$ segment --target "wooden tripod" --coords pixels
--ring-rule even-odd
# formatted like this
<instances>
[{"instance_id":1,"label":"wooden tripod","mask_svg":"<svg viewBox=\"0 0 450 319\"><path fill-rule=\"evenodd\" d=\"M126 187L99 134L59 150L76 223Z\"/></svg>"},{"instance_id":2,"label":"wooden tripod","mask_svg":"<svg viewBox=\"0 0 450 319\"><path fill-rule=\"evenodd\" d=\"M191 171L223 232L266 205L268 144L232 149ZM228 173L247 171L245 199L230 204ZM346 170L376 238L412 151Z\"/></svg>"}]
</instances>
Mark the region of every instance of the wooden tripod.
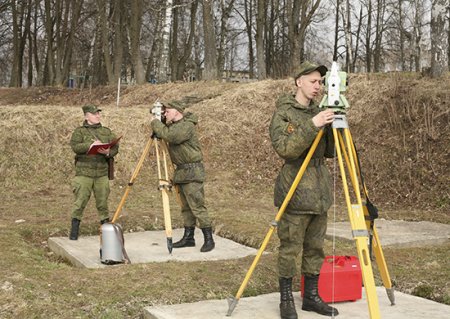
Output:
<instances>
[{"instance_id":1,"label":"wooden tripod","mask_svg":"<svg viewBox=\"0 0 450 319\"><path fill-rule=\"evenodd\" d=\"M170 210L169 193L172 189L172 184L169 177L169 170L173 173L173 168L170 159L166 142L157 138L156 136L152 136L148 141L128 183L124 193L115 212L111 223L115 223L118 218L133 185L143 165L145 159L149 153L153 145L154 147L156 156L158 175L158 189L161 191L164 217L165 231L167 239L167 245L170 255L172 252L173 247L172 238L172 228Z\"/></svg>"}]
</instances>

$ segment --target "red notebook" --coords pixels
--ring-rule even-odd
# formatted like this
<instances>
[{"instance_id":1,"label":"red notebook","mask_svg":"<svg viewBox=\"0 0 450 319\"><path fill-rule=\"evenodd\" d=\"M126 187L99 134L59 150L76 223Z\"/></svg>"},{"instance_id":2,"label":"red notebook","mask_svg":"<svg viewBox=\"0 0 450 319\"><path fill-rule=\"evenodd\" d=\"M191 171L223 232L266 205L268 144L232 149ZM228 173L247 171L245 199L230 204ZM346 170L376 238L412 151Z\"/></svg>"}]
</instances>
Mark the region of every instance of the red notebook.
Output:
<instances>
[{"instance_id":1,"label":"red notebook","mask_svg":"<svg viewBox=\"0 0 450 319\"><path fill-rule=\"evenodd\" d=\"M93 145L91 145L87 153L87 155L94 155L98 154L98 149L103 148L110 148L117 144L122 137L121 135L120 137L108 143L104 143Z\"/></svg>"}]
</instances>

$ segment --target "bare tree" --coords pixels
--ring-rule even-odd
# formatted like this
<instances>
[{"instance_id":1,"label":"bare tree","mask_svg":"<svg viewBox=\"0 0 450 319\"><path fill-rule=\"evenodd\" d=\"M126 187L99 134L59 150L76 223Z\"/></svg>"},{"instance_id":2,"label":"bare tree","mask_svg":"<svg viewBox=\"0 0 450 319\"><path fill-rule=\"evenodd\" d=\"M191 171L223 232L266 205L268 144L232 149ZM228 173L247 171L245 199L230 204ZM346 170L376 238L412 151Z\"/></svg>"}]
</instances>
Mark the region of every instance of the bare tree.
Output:
<instances>
[{"instance_id":1,"label":"bare tree","mask_svg":"<svg viewBox=\"0 0 450 319\"><path fill-rule=\"evenodd\" d=\"M172 37L170 55L171 77L171 81L182 80L184 76L187 66L187 62L191 55L194 40L196 23L195 22L198 6L198 0L194 0L190 5L190 11L189 28L183 26L180 29L179 21L183 12L184 6L181 6L181 1L175 0L173 12Z\"/></svg>"},{"instance_id":2,"label":"bare tree","mask_svg":"<svg viewBox=\"0 0 450 319\"><path fill-rule=\"evenodd\" d=\"M446 41L445 26L445 15L449 5L448 0L432 0L431 17L431 73L430 71L432 77L439 77L448 70L448 64L446 60L447 57L446 52L446 47L448 53L448 47L449 43Z\"/></svg>"},{"instance_id":3,"label":"bare tree","mask_svg":"<svg viewBox=\"0 0 450 319\"><path fill-rule=\"evenodd\" d=\"M146 82L145 77L145 72L140 49L140 37L141 31L143 10L142 6L143 6L142 0L131 0L130 7L129 30L129 34L131 50L131 59L134 72L134 76L137 84L142 84Z\"/></svg>"},{"instance_id":4,"label":"bare tree","mask_svg":"<svg viewBox=\"0 0 450 319\"><path fill-rule=\"evenodd\" d=\"M22 87L22 77L24 53L26 43L30 30L32 1L30 0L20 2L20 7L17 7L17 4L15 0L12 0L11 3L13 23L13 60L10 80L9 87Z\"/></svg>"},{"instance_id":5,"label":"bare tree","mask_svg":"<svg viewBox=\"0 0 450 319\"><path fill-rule=\"evenodd\" d=\"M353 60L352 62L353 53L352 32L351 28L350 9L350 5L349 0L345 0L340 3L340 12L341 12L344 29L346 49L346 61L345 65L347 72L353 72Z\"/></svg>"},{"instance_id":6,"label":"bare tree","mask_svg":"<svg viewBox=\"0 0 450 319\"><path fill-rule=\"evenodd\" d=\"M228 38L229 36L229 21L232 11L234 7L235 0L229 0L228 3L225 1L220 1L220 13L221 11L220 20L219 42L219 46L217 52L217 63L219 71L224 70L225 60L225 56Z\"/></svg>"},{"instance_id":7,"label":"bare tree","mask_svg":"<svg viewBox=\"0 0 450 319\"><path fill-rule=\"evenodd\" d=\"M202 76L203 80L213 80L218 79L219 76L218 71L217 58L216 35L212 7L212 0L202 0L203 10L203 20L204 48L204 70Z\"/></svg>"},{"instance_id":8,"label":"bare tree","mask_svg":"<svg viewBox=\"0 0 450 319\"><path fill-rule=\"evenodd\" d=\"M256 31L256 51L257 59L256 57L257 63L257 76L258 80L262 80L267 77L266 70L265 52L264 47L265 43L264 38L265 29L264 31L265 24L265 20L267 11L266 0L257 0L257 8Z\"/></svg>"},{"instance_id":9,"label":"bare tree","mask_svg":"<svg viewBox=\"0 0 450 319\"><path fill-rule=\"evenodd\" d=\"M287 18L288 22L288 36L290 47L290 60L291 70L297 68L304 59L304 47L306 31L311 22L314 15L320 4L321 0L287 0L287 8L290 13Z\"/></svg>"},{"instance_id":10,"label":"bare tree","mask_svg":"<svg viewBox=\"0 0 450 319\"><path fill-rule=\"evenodd\" d=\"M254 15L253 4L254 4L252 0L244 0L244 14L243 18L245 25L245 30L247 37L247 46L248 66L249 77L254 79L254 68L255 60L253 44L253 23Z\"/></svg>"}]
</instances>

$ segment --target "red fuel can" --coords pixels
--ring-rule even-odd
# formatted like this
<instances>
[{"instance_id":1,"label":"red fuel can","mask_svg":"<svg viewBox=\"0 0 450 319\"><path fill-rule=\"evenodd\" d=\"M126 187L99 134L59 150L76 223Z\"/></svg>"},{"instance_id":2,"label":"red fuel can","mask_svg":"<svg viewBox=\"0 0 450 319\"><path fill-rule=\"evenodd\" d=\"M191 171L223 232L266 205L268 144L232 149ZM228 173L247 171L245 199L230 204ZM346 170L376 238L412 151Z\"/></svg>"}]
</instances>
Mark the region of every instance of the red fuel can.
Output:
<instances>
[{"instance_id":1,"label":"red fuel can","mask_svg":"<svg viewBox=\"0 0 450 319\"><path fill-rule=\"evenodd\" d=\"M354 301L362 298L362 277L360 265L358 258L355 256L326 256L322 265L318 283L318 289L320 297L321 297L325 303L348 301ZM304 278L302 275L301 282L301 296L304 296Z\"/></svg>"}]
</instances>

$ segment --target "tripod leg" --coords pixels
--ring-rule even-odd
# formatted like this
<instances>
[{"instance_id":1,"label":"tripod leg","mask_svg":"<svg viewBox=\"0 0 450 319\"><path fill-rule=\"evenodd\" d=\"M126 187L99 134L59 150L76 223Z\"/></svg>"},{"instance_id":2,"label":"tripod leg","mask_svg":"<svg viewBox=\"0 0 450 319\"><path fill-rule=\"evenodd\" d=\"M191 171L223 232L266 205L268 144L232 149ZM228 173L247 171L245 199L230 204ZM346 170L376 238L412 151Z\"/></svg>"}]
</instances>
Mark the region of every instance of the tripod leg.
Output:
<instances>
[{"instance_id":1,"label":"tripod leg","mask_svg":"<svg viewBox=\"0 0 450 319\"><path fill-rule=\"evenodd\" d=\"M306 157L295 178L293 183L290 188L276 216L274 221L271 223L270 228L265 237L262 244L257 253L239 289L234 298L228 298L228 302L229 308L226 316L231 316L232 313L244 291L252 274L262 255L279 221L284 213L286 208L303 176L304 173L309 163L311 158L315 151L319 142L323 135L323 130L320 130L315 139Z\"/></svg>"},{"instance_id":2,"label":"tripod leg","mask_svg":"<svg viewBox=\"0 0 450 319\"><path fill-rule=\"evenodd\" d=\"M159 142L160 141L156 140L155 145L156 152L158 173L159 185L158 187L161 192L162 198L164 219L165 227L165 231L167 239L167 245L170 255L172 252L173 247L172 234L172 230L170 210L170 204L168 192L169 192L171 186L168 179L167 162L167 156L163 147L162 152L163 168L161 166L161 157L159 147ZM165 179L162 178L162 168L165 174Z\"/></svg>"},{"instance_id":3,"label":"tripod leg","mask_svg":"<svg viewBox=\"0 0 450 319\"><path fill-rule=\"evenodd\" d=\"M333 128L333 132L340 170L343 183L344 192L350 221L352 229L352 234L355 241L360 262L370 315L371 319L380 318L378 300L368 248L368 232L366 227L359 187L358 183L354 183L354 192L357 199L357 204L353 205L351 204L350 197L341 149L340 142L338 134L340 134L336 128ZM349 143L348 129L346 127L343 131L345 135L345 141L347 145L348 158L351 166L347 168L349 169L351 180L356 181L356 169L351 147Z\"/></svg>"},{"instance_id":4,"label":"tripod leg","mask_svg":"<svg viewBox=\"0 0 450 319\"><path fill-rule=\"evenodd\" d=\"M375 259L385 288L389 299L391 303L391 305L395 305L394 287L393 289L392 284L387 266L382 249L377 230L374 221L369 218L370 216L366 205L363 205L364 214L366 218L366 227L369 232L373 235L372 244L372 249L375 254ZM360 169L358 166L359 161L358 159L358 155L356 151L355 145L352 139L351 133L348 129L348 137L355 163L356 169L361 180L362 187L367 195L367 189L365 184L362 178Z\"/></svg>"},{"instance_id":5,"label":"tripod leg","mask_svg":"<svg viewBox=\"0 0 450 319\"><path fill-rule=\"evenodd\" d=\"M134 182L137 177L144 162L144 161L148 154L150 149L153 142L154 141L150 138L148 141L140 158L137 165L134 170L131 178L127 185L127 186L119 204L114 214L113 218L111 222L114 223L118 218L122 208L134 183Z\"/></svg>"},{"instance_id":6,"label":"tripod leg","mask_svg":"<svg viewBox=\"0 0 450 319\"><path fill-rule=\"evenodd\" d=\"M170 155L168 151L168 147L166 142L165 141L161 141L161 146L162 150L167 154L168 161L167 159L168 175L169 177L166 178L169 180L171 180L171 178L169 178L174 176L174 169L173 164L170 158ZM175 191L176 199L180 207L182 206L181 201L178 185L172 185L172 186Z\"/></svg>"}]
</instances>

